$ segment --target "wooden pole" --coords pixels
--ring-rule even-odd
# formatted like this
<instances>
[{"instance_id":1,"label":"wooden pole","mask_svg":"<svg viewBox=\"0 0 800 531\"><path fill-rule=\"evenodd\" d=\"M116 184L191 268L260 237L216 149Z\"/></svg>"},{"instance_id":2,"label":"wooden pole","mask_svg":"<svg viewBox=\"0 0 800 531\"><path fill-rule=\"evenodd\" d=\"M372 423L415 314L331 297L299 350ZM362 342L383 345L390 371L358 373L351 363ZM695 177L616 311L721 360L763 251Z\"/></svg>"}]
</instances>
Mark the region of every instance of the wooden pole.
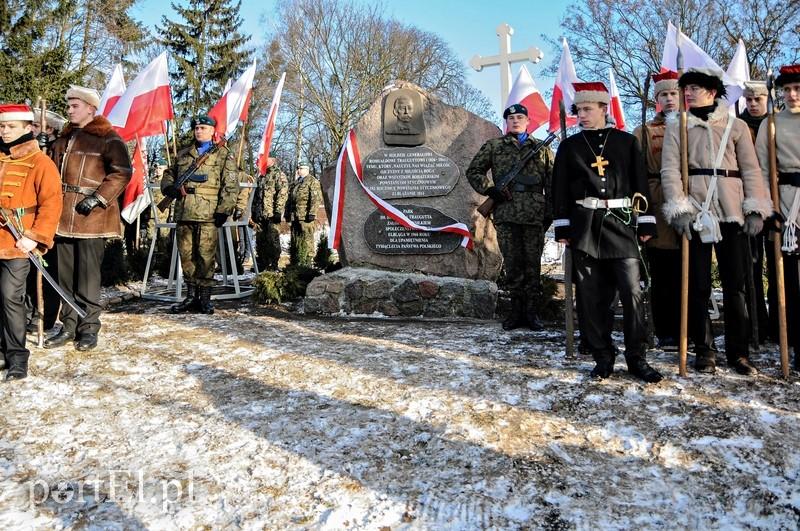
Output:
<instances>
[{"instance_id":1,"label":"wooden pole","mask_svg":"<svg viewBox=\"0 0 800 531\"><path fill-rule=\"evenodd\" d=\"M574 344L574 332L573 289L572 278L573 268L571 250L568 244L564 250L563 261L565 300L565 322L566 344L566 356L570 357L574 357L575 353ZM562 143L567 138L566 129L566 111L565 111L563 100L559 102L559 111Z\"/></svg>"},{"instance_id":2,"label":"wooden pole","mask_svg":"<svg viewBox=\"0 0 800 531\"><path fill-rule=\"evenodd\" d=\"M684 234L681 240L681 291L679 353L679 375L687 378L688 330L688 318L689 264L689 243L688 236ZM682 86L679 90L679 114L680 162L681 176L684 196L688 198L689 192L688 159L688 141L687 112L685 102L685 92ZM677 65L679 77L683 72L683 56L678 42ZM677 34L680 35L680 28Z\"/></svg>"},{"instance_id":3,"label":"wooden pole","mask_svg":"<svg viewBox=\"0 0 800 531\"><path fill-rule=\"evenodd\" d=\"M241 135L238 148L237 155L236 165L238 169L241 169L241 162L243 151L244 142L246 137L246 129L248 124L248 120L245 120L242 126Z\"/></svg>"},{"instance_id":4,"label":"wooden pole","mask_svg":"<svg viewBox=\"0 0 800 531\"><path fill-rule=\"evenodd\" d=\"M36 283L37 297L37 305L38 319L37 323L38 347L43 349L44 335L44 306L43 283L43 276L41 271L37 269ZM41 132L46 133L47 126L46 125L46 101L43 97L41 100L41 113L40 120Z\"/></svg>"},{"instance_id":5,"label":"wooden pole","mask_svg":"<svg viewBox=\"0 0 800 531\"><path fill-rule=\"evenodd\" d=\"M782 236L781 227L778 227L773 239L774 251L775 276L777 283L776 290L778 306L779 341L781 368L784 379L789 378L789 363L787 329L784 267L782 248ZM774 101L772 97L774 82L771 68L767 74L768 94L768 116L767 131L770 192L775 211L780 211L780 195L778 181L775 111Z\"/></svg>"},{"instance_id":6,"label":"wooden pole","mask_svg":"<svg viewBox=\"0 0 800 531\"><path fill-rule=\"evenodd\" d=\"M166 129L165 127L163 135L164 136L165 146L166 157L168 166L171 167L170 144ZM172 132L174 137L175 133L174 128L174 120L171 124L173 128Z\"/></svg>"}]
</instances>

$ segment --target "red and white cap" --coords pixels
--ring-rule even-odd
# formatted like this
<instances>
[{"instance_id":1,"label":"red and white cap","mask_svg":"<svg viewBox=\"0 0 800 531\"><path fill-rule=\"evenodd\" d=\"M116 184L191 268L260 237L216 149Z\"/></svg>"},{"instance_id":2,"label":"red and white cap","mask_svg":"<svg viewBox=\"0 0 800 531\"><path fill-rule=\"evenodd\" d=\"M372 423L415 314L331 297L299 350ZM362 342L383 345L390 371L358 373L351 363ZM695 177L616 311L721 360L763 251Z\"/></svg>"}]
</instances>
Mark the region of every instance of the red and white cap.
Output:
<instances>
[{"instance_id":1,"label":"red and white cap","mask_svg":"<svg viewBox=\"0 0 800 531\"><path fill-rule=\"evenodd\" d=\"M0 104L0 121L34 121L34 113L28 105L20 104Z\"/></svg>"},{"instance_id":2,"label":"red and white cap","mask_svg":"<svg viewBox=\"0 0 800 531\"><path fill-rule=\"evenodd\" d=\"M654 93L657 97L660 92L666 90L678 90L679 86L678 81L680 76L677 71L667 70L668 71L657 73L652 75L652 79L655 83L654 88Z\"/></svg>"},{"instance_id":3,"label":"red and white cap","mask_svg":"<svg viewBox=\"0 0 800 531\"><path fill-rule=\"evenodd\" d=\"M605 85L601 82L583 82L579 83L572 83L575 90L575 96L573 102L575 105L582 103L595 102L608 105L610 101L610 97L609 92Z\"/></svg>"}]
</instances>

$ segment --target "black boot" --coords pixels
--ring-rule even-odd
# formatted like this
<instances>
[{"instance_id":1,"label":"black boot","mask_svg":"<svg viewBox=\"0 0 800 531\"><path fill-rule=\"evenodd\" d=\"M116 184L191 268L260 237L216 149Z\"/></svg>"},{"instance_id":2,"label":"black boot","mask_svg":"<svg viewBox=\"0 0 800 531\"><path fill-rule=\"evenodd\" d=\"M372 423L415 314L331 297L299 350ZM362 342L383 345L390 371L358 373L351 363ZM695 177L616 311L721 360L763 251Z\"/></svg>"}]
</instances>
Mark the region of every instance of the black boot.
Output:
<instances>
[{"instance_id":1,"label":"black boot","mask_svg":"<svg viewBox=\"0 0 800 531\"><path fill-rule=\"evenodd\" d=\"M192 284L187 284L186 297L182 302L170 306L169 312L173 314L185 313L193 311L198 308L197 288Z\"/></svg>"},{"instance_id":2,"label":"black boot","mask_svg":"<svg viewBox=\"0 0 800 531\"><path fill-rule=\"evenodd\" d=\"M502 328L505 330L511 330L525 326L528 324L525 312L524 301L518 296L512 296L512 300L511 311L502 324Z\"/></svg>"},{"instance_id":3,"label":"black boot","mask_svg":"<svg viewBox=\"0 0 800 531\"><path fill-rule=\"evenodd\" d=\"M96 333L82 333L80 339L77 344L76 349L79 351L86 351L94 349L97 345L98 339Z\"/></svg>"},{"instance_id":4,"label":"black boot","mask_svg":"<svg viewBox=\"0 0 800 531\"><path fill-rule=\"evenodd\" d=\"M706 350L696 349L695 362L694 368L697 372L709 374L714 374L716 370L716 358L714 350Z\"/></svg>"},{"instance_id":5,"label":"black boot","mask_svg":"<svg viewBox=\"0 0 800 531\"><path fill-rule=\"evenodd\" d=\"M52 337L45 340L44 344L44 348L48 349L52 348L56 348L62 346L75 339L75 334L73 331L62 329L59 333Z\"/></svg>"},{"instance_id":6,"label":"black boot","mask_svg":"<svg viewBox=\"0 0 800 531\"><path fill-rule=\"evenodd\" d=\"M539 297L529 297L527 305L526 320L529 327L532 331L539 331L544 329L544 327L538 316L538 310L536 301Z\"/></svg>"},{"instance_id":7,"label":"black boot","mask_svg":"<svg viewBox=\"0 0 800 531\"><path fill-rule=\"evenodd\" d=\"M728 366L734 369L739 374L747 376L753 376L759 373L757 370L751 363L747 356L732 356L728 358Z\"/></svg>"},{"instance_id":8,"label":"black boot","mask_svg":"<svg viewBox=\"0 0 800 531\"><path fill-rule=\"evenodd\" d=\"M642 352L637 354L626 356L626 360L628 368L628 372L632 375L648 383L659 383L664 378L661 374L646 362L645 356Z\"/></svg>"},{"instance_id":9,"label":"black boot","mask_svg":"<svg viewBox=\"0 0 800 531\"><path fill-rule=\"evenodd\" d=\"M609 377L613 372L615 357L614 353L607 351L601 351L593 354L596 365L590 373L590 376L594 378L604 379Z\"/></svg>"},{"instance_id":10,"label":"black boot","mask_svg":"<svg viewBox=\"0 0 800 531\"><path fill-rule=\"evenodd\" d=\"M210 299L211 292L211 288L207 286L203 286L198 288L198 312L205 314L209 314L209 315L214 313L214 307Z\"/></svg>"},{"instance_id":11,"label":"black boot","mask_svg":"<svg viewBox=\"0 0 800 531\"><path fill-rule=\"evenodd\" d=\"M8 362L8 370L4 379L7 381L17 380L26 378L28 373L28 360L29 354L10 356Z\"/></svg>"}]
</instances>

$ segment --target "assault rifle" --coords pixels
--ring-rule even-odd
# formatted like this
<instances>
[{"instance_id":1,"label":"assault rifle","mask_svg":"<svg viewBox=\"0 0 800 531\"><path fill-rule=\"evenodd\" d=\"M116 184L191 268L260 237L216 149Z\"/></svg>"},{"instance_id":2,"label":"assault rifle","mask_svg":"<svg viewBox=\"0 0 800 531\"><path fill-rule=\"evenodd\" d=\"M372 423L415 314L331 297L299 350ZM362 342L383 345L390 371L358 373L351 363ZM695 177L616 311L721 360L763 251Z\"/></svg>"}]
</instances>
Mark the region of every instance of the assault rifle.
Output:
<instances>
[{"instance_id":1,"label":"assault rifle","mask_svg":"<svg viewBox=\"0 0 800 531\"><path fill-rule=\"evenodd\" d=\"M551 132L545 139L523 156L513 168L506 174L495 180L495 187L505 194L510 186L530 159L536 155L542 149L547 146L557 137L557 133ZM483 217L487 218L493 211L496 205L494 199L489 197L476 209Z\"/></svg>"},{"instance_id":2,"label":"assault rifle","mask_svg":"<svg viewBox=\"0 0 800 531\"><path fill-rule=\"evenodd\" d=\"M46 270L43 263L41 255L35 254L29 250L27 257L39 271L43 277L59 295L82 319L86 317L85 311L79 307L75 301L64 291ZM19 241L22 237L21 231L14 223L14 217L8 209L0 207L0 215L2 219L1 225L5 226L11 233L15 241Z\"/></svg>"},{"instance_id":3,"label":"assault rifle","mask_svg":"<svg viewBox=\"0 0 800 531\"><path fill-rule=\"evenodd\" d=\"M187 196L184 186L202 165L206 161L209 156L218 151L221 146L224 145L224 141L213 145L212 147L193 161L183 174L182 174L173 182L172 186L180 191L181 196ZM157 207L162 212L166 210L176 198L166 195L158 204Z\"/></svg>"}]
</instances>

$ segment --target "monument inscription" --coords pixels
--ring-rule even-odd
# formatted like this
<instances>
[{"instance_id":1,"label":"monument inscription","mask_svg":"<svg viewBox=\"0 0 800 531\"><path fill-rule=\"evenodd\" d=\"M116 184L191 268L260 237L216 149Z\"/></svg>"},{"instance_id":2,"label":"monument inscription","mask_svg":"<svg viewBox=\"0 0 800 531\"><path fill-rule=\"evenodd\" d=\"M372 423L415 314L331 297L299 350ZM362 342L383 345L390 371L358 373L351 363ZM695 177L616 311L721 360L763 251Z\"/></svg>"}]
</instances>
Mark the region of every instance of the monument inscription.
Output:
<instances>
[{"instance_id":1,"label":"monument inscription","mask_svg":"<svg viewBox=\"0 0 800 531\"><path fill-rule=\"evenodd\" d=\"M379 210L375 210L367 218L364 225L364 236L368 247L374 252L381 254L444 254L454 252L460 245L462 237L453 233L419 231L406 228L396 222ZM429 227L439 227L456 223L456 220L433 208L417 205L397 205L398 209L402 211L410 220L422 226Z\"/></svg>"},{"instance_id":2,"label":"monument inscription","mask_svg":"<svg viewBox=\"0 0 800 531\"><path fill-rule=\"evenodd\" d=\"M384 199L416 197L428 197L446 195L455 187L460 175L460 171L456 163L448 157L439 154L429 148L423 146L415 148L383 148L370 153L363 161L363 174L365 186Z\"/></svg>"}]
</instances>

